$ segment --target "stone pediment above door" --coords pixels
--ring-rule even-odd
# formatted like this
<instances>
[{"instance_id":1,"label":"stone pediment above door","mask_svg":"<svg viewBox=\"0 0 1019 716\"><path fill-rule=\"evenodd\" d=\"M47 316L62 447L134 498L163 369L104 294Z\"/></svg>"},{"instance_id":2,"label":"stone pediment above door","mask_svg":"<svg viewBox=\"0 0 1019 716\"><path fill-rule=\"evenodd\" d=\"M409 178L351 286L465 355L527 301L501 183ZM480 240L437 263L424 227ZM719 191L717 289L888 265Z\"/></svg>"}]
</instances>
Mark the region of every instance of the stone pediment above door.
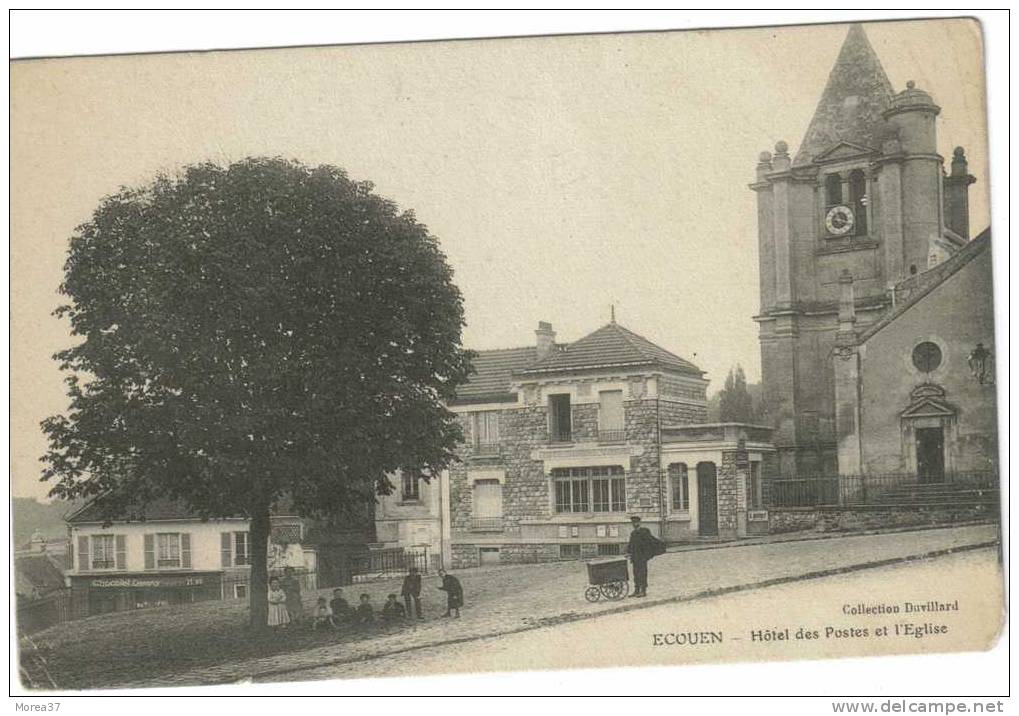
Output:
<instances>
[{"instance_id":1,"label":"stone pediment above door","mask_svg":"<svg viewBox=\"0 0 1019 716\"><path fill-rule=\"evenodd\" d=\"M846 160L873 154L875 150L865 146L845 141L840 141L822 152L813 159L814 163L819 164Z\"/></svg>"},{"instance_id":2,"label":"stone pediment above door","mask_svg":"<svg viewBox=\"0 0 1019 716\"><path fill-rule=\"evenodd\" d=\"M944 389L937 385L928 383L920 385L911 392L911 401L909 405L901 414L902 419L929 418L943 418L954 417L958 411L944 399L945 393Z\"/></svg>"}]
</instances>

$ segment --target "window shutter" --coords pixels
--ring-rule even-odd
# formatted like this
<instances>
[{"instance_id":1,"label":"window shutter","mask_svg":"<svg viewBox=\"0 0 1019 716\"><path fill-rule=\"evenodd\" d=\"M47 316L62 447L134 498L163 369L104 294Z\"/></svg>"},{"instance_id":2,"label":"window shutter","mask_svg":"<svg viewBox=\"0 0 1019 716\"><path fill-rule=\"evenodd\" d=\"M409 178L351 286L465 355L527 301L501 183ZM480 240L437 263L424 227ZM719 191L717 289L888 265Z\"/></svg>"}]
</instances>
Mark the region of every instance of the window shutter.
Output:
<instances>
[{"instance_id":1,"label":"window shutter","mask_svg":"<svg viewBox=\"0 0 1019 716\"><path fill-rule=\"evenodd\" d=\"M182 568L191 568L191 558L190 533L182 533L180 536L181 558L181 564Z\"/></svg>"},{"instance_id":2,"label":"window shutter","mask_svg":"<svg viewBox=\"0 0 1019 716\"><path fill-rule=\"evenodd\" d=\"M221 535L221 567L228 567L232 566L232 551L231 532L223 532Z\"/></svg>"},{"instance_id":3,"label":"window shutter","mask_svg":"<svg viewBox=\"0 0 1019 716\"><path fill-rule=\"evenodd\" d=\"M146 534L144 537L144 565L147 570L155 569L155 560L154 535L150 534Z\"/></svg>"},{"instance_id":4,"label":"window shutter","mask_svg":"<svg viewBox=\"0 0 1019 716\"><path fill-rule=\"evenodd\" d=\"M248 539L249 541L249 532L235 532L236 548L236 563L239 565L250 565Z\"/></svg>"},{"instance_id":5,"label":"window shutter","mask_svg":"<svg viewBox=\"0 0 1019 716\"><path fill-rule=\"evenodd\" d=\"M115 535L115 565L117 570L126 570L126 535Z\"/></svg>"},{"instance_id":6,"label":"window shutter","mask_svg":"<svg viewBox=\"0 0 1019 716\"><path fill-rule=\"evenodd\" d=\"M78 541L78 571L86 571L89 567L89 538L86 536L79 536Z\"/></svg>"}]
</instances>

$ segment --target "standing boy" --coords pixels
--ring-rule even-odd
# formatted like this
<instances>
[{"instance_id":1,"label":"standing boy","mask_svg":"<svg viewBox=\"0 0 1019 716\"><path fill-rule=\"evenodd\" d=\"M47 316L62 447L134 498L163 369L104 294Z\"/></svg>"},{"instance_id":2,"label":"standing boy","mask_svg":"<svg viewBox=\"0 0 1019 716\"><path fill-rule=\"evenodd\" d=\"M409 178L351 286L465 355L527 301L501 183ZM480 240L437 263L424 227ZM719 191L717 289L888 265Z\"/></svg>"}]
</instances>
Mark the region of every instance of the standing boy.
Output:
<instances>
[{"instance_id":1,"label":"standing boy","mask_svg":"<svg viewBox=\"0 0 1019 716\"><path fill-rule=\"evenodd\" d=\"M413 601L414 613L418 619L423 619L420 599L421 587L421 577L416 567L412 565L403 581L401 593L404 602L406 615L410 617L412 613L411 609Z\"/></svg>"}]
</instances>

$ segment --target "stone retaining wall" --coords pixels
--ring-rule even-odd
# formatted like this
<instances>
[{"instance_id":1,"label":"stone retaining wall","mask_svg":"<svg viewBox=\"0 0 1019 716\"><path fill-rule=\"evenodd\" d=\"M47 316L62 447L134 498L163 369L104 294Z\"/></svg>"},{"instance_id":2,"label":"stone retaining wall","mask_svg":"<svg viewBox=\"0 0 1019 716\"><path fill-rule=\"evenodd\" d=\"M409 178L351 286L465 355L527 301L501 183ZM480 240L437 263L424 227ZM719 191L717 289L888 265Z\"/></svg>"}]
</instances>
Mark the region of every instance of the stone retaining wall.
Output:
<instances>
[{"instance_id":1,"label":"stone retaining wall","mask_svg":"<svg viewBox=\"0 0 1019 716\"><path fill-rule=\"evenodd\" d=\"M987 519L997 519L999 514L997 506L968 505L955 507L871 508L846 509L832 508L786 508L769 510L770 532L774 534L802 531L825 532L849 532L883 528L934 525L943 525Z\"/></svg>"}]
</instances>

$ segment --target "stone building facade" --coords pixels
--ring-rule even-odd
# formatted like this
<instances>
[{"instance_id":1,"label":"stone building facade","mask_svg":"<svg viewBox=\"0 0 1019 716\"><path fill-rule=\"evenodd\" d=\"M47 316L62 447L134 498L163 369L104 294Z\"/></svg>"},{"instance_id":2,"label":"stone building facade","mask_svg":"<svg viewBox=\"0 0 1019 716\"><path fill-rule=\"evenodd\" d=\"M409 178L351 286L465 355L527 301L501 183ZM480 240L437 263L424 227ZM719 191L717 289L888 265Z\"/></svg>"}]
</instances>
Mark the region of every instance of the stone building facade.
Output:
<instances>
[{"instance_id":1,"label":"stone building facade","mask_svg":"<svg viewBox=\"0 0 1019 716\"><path fill-rule=\"evenodd\" d=\"M451 407L461 418L465 437L460 460L449 469L451 566L466 567L492 563L539 562L622 554L629 537L631 515L640 515L651 530L670 542L737 537L735 505L720 497L711 503L712 519L698 520L700 505L689 505L689 476L670 478L665 433L681 426L702 424L706 419L706 380L701 369L613 322L574 343L556 345L550 324L540 323L534 347L480 352L475 361L476 373Z\"/></svg>"},{"instance_id":2,"label":"stone building facade","mask_svg":"<svg viewBox=\"0 0 1019 716\"><path fill-rule=\"evenodd\" d=\"M895 92L861 26L855 24L849 31L800 147L793 156L784 141L760 155L753 189L757 194L760 268L760 312L754 319L759 324L766 423L775 428L779 470L783 476L835 474L857 466L841 463L843 429L836 425L843 409L838 403L833 355L838 347L840 301L844 277L851 279L853 290L853 331L861 336L893 313L910 286L965 247L969 239L968 188L975 180L968 172L964 149L956 148L948 173L938 152L937 119L940 110L930 95L910 82L901 91Z\"/></svg>"},{"instance_id":3,"label":"stone building facade","mask_svg":"<svg viewBox=\"0 0 1019 716\"><path fill-rule=\"evenodd\" d=\"M843 474L890 474L916 476L921 483L939 484L952 481L958 488L992 485L998 462L997 413L994 360L994 316L991 286L993 282L989 232L985 232L933 270L921 275L908 292L900 295L896 307L878 323L859 331L854 320L853 280L844 276L841 319L833 363L836 385L838 459Z\"/></svg>"}]
</instances>

